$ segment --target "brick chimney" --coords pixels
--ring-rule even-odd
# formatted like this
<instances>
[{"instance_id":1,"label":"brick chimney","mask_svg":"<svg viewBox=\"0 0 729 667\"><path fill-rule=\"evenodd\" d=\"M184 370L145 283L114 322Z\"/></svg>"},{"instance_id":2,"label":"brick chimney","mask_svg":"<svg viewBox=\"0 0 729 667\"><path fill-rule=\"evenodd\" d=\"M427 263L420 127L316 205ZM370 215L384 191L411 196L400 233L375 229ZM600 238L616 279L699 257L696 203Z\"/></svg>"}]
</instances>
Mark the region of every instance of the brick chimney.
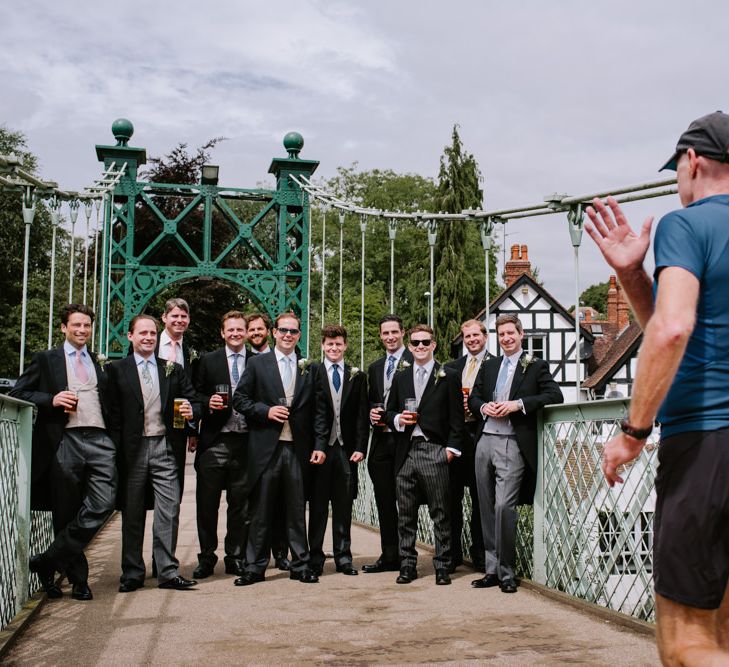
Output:
<instances>
[{"instance_id":1,"label":"brick chimney","mask_svg":"<svg viewBox=\"0 0 729 667\"><path fill-rule=\"evenodd\" d=\"M504 269L504 276L506 288L510 287L522 274L532 275L530 262L528 258L528 245L511 245L511 256L510 260L506 262Z\"/></svg>"},{"instance_id":2,"label":"brick chimney","mask_svg":"<svg viewBox=\"0 0 729 667\"><path fill-rule=\"evenodd\" d=\"M617 287L618 291L617 300L617 318L618 330L621 331L628 326L630 322L629 315L630 308L624 294L623 288L618 283Z\"/></svg>"},{"instance_id":3,"label":"brick chimney","mask_svg":"<svg viewBox=\"0 0 729 667\"><path fill-rule=\"evenodd\" d=\"M615 275L611 275L609 279L609 287L607 295L607 321L614 324L618 325L618 297L617 280Z\"/></svg>"}]
</instances>

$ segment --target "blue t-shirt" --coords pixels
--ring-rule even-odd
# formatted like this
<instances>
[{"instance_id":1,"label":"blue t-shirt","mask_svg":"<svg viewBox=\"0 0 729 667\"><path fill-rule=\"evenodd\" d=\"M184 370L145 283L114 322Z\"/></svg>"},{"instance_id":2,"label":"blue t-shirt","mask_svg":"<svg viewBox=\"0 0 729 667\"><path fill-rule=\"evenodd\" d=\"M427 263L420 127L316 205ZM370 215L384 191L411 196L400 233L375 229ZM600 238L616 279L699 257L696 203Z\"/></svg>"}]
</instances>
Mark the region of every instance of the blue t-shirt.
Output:
<instances>
[{"instance_id":1,"label":"blue t-shirt","mask_svg":"<svg viewBox=\"0 0 729 667\"><path fill-rule=\"evenodd\" d=\"M692 273L700 282L700 287L695 326L675 378L658 414L663 437L694 430L708 431L729 427L729 195L716 195L699 200L680 210L672 212L662 218L656 231L654 247L655 257L654 298L661 269L668 267L680 267Z\"/></svg>"}]
</instances>

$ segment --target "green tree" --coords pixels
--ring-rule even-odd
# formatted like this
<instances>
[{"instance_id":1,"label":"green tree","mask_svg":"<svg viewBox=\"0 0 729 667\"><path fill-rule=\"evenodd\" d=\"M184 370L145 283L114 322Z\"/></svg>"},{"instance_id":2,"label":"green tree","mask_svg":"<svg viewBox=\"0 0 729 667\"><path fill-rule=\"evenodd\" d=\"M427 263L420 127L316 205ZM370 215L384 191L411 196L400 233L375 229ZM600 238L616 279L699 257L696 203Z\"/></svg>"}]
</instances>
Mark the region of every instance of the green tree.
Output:
<instances>
[{"instance_id":1,"label":"green tree","mask_svg":"<svg viewBox=\"0 0 729 667\"><path fill-rule=\"evenodd\" d=\"M438 224L435 252L434 326L442 347L448 347L451 341L458 333L461 322L473 316L484 306L483 254L478 227L469 221L451 221ZM464 210L482 208L483 192L480 185L483 179L474 156L465 151L458 132L458 126L454 125L451 144L445 147L440 162L436 210L451 213L459 213ZM496 294L496 260L494 248L489 258L492 296Z\"/></svg>"},{"instance_id":2,"label":"green tree","mask_svg":"<svg viewBox=\"0 0 729 667\"><path fill-rule=\"evenodd\" d=\"M583 291L580 296L580 303L582 306L591 307L598 311L604 317L607 312L607 295L609 287L609 281L602 283L593 284Z\"/></svg>"}]
</instances>

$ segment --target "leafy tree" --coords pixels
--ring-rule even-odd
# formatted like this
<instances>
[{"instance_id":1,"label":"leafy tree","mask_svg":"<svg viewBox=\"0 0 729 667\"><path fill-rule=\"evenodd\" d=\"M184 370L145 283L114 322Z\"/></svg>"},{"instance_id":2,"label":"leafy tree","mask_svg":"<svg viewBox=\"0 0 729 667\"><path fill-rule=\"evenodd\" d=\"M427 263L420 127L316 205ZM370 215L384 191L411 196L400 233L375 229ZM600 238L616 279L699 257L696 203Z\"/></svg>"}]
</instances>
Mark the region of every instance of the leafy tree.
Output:
<instances>
[{"instance_id":1,"label":"leafy tree","mask_svg":"<svg viewBox=\"0 0 729 667\"><path fill-rule=\"evenodd\" d=\"M580 303L582 306L591 307L598 311L604 317L607 312L607 295L609 288L609 281L602 283L593 284L583 291L580 296Z\"/></svg>"}]
</instances>

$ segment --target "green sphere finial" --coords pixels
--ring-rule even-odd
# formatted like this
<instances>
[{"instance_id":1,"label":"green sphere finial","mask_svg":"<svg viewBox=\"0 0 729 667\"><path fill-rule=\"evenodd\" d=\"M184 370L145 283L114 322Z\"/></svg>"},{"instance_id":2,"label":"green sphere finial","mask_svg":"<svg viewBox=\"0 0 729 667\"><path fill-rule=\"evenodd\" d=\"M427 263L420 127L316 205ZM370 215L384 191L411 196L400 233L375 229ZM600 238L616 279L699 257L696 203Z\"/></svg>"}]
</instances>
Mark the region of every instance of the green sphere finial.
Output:
<instances>
[{"instance_id":1,"label":"green sphere finial","mask_svg":"<svg viewBox=\"0 0 729 667\"><path fill-rule=\"evenodd\" d=\"M294 159L298 158L298 155L304 145L304 138L299 132L288 132L283 139L283 144L288 153L289 157Z\"/></svg>"},{"instance_id":2,"label":"green sphere finial","mask_svg":"<svg viewBox=\"0 0 729 667\"><path fill-rule=\"evenodd\" d=\"M133 134L134 130L133 124L128 119L122 118L117 118L112 124L112 132L117 142L117 146L127 146L129 140Z\"/></svg>"}]
</instances>

